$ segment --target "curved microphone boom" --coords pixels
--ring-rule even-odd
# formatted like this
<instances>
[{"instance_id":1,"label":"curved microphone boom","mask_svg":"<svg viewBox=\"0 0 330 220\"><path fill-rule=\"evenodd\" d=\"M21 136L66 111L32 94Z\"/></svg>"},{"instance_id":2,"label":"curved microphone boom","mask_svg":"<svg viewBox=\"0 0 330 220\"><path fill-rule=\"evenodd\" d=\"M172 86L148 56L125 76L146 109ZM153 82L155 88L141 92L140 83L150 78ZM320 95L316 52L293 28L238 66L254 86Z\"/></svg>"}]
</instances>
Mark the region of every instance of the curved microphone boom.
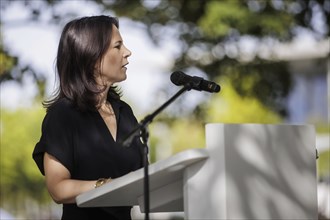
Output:
<instances>
[{"instance_id":1,"label":"curved microphone boom","mask_svg":"<svg viewBox=\"0 0 330 220\"><path fill-rule=\"evenodd\" d=\"M214 82L205 80L203 78L195 76L190 76L180 71L176 71L172 73L170 78L172 83L178 86L185 85L187 85L187 83L192 89L200 91L206 91L212 93L216 93L220 91L220 86Z\"/></svg>"}]
</instances>

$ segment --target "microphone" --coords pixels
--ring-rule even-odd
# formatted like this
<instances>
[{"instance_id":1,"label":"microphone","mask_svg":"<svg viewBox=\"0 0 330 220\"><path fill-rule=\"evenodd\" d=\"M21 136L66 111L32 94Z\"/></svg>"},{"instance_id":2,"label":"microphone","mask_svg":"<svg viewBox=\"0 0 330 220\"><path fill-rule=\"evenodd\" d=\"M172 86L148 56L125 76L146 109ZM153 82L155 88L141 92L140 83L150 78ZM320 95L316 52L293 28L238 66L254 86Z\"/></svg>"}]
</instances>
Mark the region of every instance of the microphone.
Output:
<instances>
[{"instance_id":1,"label":"microphone","mask_svg":"<svg viewBox=\"0 0 330 220\"><path fill-rule=\"evenodd\" d=\"M206 91L212 93L218 93L220 90L220 86L214 82L205 80L203 78L195 76L190 76L180 71L176 71L172 73L170 78L172 83L178 86L184 85L188 85L191 86L192 89L200 91Z\"/></svg>"}]
</instances>

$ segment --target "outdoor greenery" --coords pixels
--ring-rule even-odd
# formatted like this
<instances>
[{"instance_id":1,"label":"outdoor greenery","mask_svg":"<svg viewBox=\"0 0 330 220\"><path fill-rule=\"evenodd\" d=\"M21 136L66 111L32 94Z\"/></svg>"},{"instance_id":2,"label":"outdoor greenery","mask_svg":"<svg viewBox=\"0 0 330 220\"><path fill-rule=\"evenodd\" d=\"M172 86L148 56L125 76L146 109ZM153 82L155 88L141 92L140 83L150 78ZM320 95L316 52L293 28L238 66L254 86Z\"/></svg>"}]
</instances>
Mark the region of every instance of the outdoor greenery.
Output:
<instances>
[{"instance_id":1,"label":"outdoor greenery","mask_svg":"<svg viewBox=\"0 0 330 220\"><path fill-rule=\"evenodd\" d=\"M317 164L318 171L318 175L321 180L327 180L325 179L329 178L330 168L330 150L322 152L319 154L319 158Z\"/></svg>"},{"instance_id":2,"label":"outdoor greenery","mask_svg":"<svg viewBox=\"0 0 330 220\"><path fill-rule=\"evenodd\" d=\"M329 24L330 4L325 0L211 0L207 1L191 0L164 0L158 1L146 0L142 1L120 0L111 1L101 0L91 0L100 6L106 14L113 14L119 17L127 17L144 25L152 41L157 45L161 45L168 38L177 38L180 43L180 51L170 72L177 69L186 70L197 69L221 84L222 90L200 105L189 115L181 114L177 115L163 114L150 126L150 153L151 163L158 160L156 148L170 148L170 155L194 147L204 147L204 125L209 122L230 123L282 123L287 115L285 102L292 86L292 80L286 62L261 55L260 51L266 47L271 51L274 42L290 41L300 28L304 28L313 32L318 39L329 37L329 29L319 30L310 19L317 13L323 15L323 24ZM17 216L28 215L25 198L44 204L51 204L44 182L43 177L32 159L32 151L40 137L41 125L45 112L40 103L45 93L45 76L30 66L22 66L19 61L19 57L12 55L2 43L0 37L0 82L5 83L9 81L20 83L22 78L26 74L32 75L39 92L32 107L12 111L1 107L0 118L1 151L0 172L0 194L1 202L0 207L10 211ZM42 18L43 8L54 8L50 23L60 23L63 18L75 18L75 14L64 14L58 9L63 0L46 0L44 1L20 1L31 12L30 20L37 23ZM244 50L240 46L240 40L247 36L257 41L259 46L247 56L243 57ZM319 175L330 175L329 152L323 152L318 160ZM317 122L317 129L329 134L328 122ZM15 1L2 0L0 6L3 11ZM173 35L167 34L169 30L175 30Z\"/></svg>"},{"instance_id":3,"label":"outdoor greenery","mask_svg":"<svg viewBox=\"0 0 330 220\"><path fill-rule=\"evenodd\" d=\"M16 212L26 209L24 199L29 198L32 200L39 201L42 203L49 202L49 196L45 186L44 178L39 171L36 165L32 159L32 152L35 145L39 140L41 132L41 123L45 112L39 104L32 107L12 111L1 108L1 152L0 157L1 173L1 191L0 195L1 199L1 207L10 207L6 210L10 210Z\"/></svg>"}]
</instances>

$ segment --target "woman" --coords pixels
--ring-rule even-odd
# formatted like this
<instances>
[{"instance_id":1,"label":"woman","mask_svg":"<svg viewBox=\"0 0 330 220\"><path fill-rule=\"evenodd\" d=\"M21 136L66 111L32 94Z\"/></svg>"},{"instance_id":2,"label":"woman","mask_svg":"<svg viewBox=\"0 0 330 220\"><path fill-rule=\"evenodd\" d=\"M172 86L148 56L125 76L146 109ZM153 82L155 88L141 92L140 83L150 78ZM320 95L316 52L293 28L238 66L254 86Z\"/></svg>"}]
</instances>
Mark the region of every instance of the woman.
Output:
<instances>
[{"instance_id":1,"label":"woman","mask_svg":"<svg viewBox=\"0 0 330 220\"><path fill-rule=\"evenodd\" d=\"M122 38L118 29L118 22L116 18L105 16L92 16L73 20L64 27L59 44L57 56L57 68L60 85L55 97L44 104L48 110L42 125L42 134L40 140L36 145L33 153L33 157L41 172L45 177L47 189L55 202L63 204L63 210L62 219L130 219L130 207L92 208L79 208L75 203L75 197L82 193L93 189L113 179L124 175L142 167L141 144L137 139L130 148L125 148L119 145L118 141L124 139L138 124L129 105L121 100L114 84L125 80L128 61L131 52L124 46Z\"/></svg>"}]
</instances>

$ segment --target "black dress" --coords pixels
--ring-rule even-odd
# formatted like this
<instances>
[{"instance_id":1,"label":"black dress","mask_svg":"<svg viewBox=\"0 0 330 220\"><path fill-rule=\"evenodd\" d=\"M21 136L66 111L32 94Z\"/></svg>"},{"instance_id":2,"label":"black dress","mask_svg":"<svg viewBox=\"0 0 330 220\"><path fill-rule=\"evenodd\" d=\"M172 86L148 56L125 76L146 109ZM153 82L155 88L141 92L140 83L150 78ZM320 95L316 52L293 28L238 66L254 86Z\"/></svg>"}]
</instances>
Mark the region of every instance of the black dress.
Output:
<instances>
[{"instance_id":1,"label":"black dress","mask_svg":"<svg viewBox=\"0 0 330 220\"><path fill-rule=\"evenodd\" d=\"M115 112L117 122L117 143L113 138L104 121L98 111L81 112L75 109L67 99L62 99L55 104L47 113L43 121L42 128L42 134L40 140L36 145L33 154L33 158L44 176L43 157L45 151L54 157L69 170L72 179L85 180L96 180L100 178L117 178L142 167L141 144L137 139L129 149L118 145L118 141L124 139L132 129L136 128L138 123L130 107L124 102L120 100L109 100ZM84 208L80 208L75 204L63 204L62 220L75 219L83 220L91 219L96 220L109 219L121 219L119 220L131 219L130 213L131 207Z\"/></svg>"}]
</instances>

